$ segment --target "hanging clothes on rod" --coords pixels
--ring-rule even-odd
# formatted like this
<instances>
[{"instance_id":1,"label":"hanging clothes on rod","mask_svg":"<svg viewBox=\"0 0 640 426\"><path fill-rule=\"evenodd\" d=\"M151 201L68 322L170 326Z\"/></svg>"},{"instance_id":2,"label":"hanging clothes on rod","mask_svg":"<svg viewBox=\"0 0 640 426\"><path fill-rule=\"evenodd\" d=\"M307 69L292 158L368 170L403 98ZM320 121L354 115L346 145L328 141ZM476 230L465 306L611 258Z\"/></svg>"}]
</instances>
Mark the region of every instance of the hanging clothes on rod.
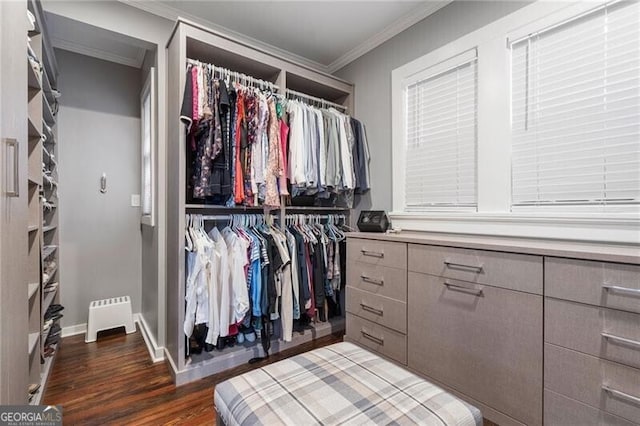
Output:
<instances>
[{"instance_id":1,"label":"hanging clothes on rod","mask_svg":"<svg viewBox=\"0 0 640 426\"><path fill-rule=\"evenodd\" d=\"M364 126L361 122L338 110L347 108L331 102L287 89L286 94L289 131L288 136L289 151L287 167L287 176L290 182L293 196L312 195L319 199L328 199L336 195L342 199L341 205L352 207L354 193L365 193L369 188L369 170L370 154Z\"/></svg>"},{"instance_id":2,"label":"hanging clothes on rod","mask_svg":"<svg viewBox=\"0 0 640 426\"><path fill-rule=\"evenodd\" d=\"M266 355L269 350L272 336L276 335L285 342L291 341L295 330L302 331L316 321L323 322L334 316L341 316L340 292L344 285L345 253L344 215L288 215L280 229L272 224L271 216L257 215L218 215L214 216L186 215L186 256L186 312L183 330L189 342L187 355L213 351L238 344L251 345L259 339ZM215 222L214 226L205 226L206 222Z\"/></svg>"},{"instance_id":3,"label":"hanging clothes on rod","mask_svg":"<svg viewBox=\"0 0 640 426\"><path fill-rule=\"evenodd\" d=\"M263 205L276 208L280 206L280 176L284 173L277 110L277 99L272 93L278 89L277 85L209 64L189 59L180 119L186 125L188 137L188 199L213 204L232 206L238 205L251 206Z\"/></svg>"},{"instance_id":4,"label":"hanging clothes on rod","mask_svg":"<svg viewBox=\"0 0 640 426\"><path fill-rule=\"evenodd\" d=\"M369 190L369 166L370 156L364 125L344 113L344 106L287 89L284 96L274 93L280 89L274 84L223 68L188 59L183 100L180 119L186 126L187 135L188 202L196 200L209 204L232 206L263 206L274 209L280 206L280 195L311 196L323 201L341 196L343 206L351 208L354 194Z\"/></svg>"}]
</instances>

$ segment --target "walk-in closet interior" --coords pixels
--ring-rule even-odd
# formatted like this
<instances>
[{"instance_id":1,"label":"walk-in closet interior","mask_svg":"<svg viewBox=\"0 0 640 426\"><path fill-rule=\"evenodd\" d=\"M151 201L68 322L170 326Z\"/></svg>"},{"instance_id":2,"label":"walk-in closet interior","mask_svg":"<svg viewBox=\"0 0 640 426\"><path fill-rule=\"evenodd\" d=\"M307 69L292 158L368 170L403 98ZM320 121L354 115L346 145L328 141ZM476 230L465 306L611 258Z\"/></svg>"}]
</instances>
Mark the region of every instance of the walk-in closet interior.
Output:
<instances>
[{"instance_id":1,"label":"walk-in closet interior","mask_svg":"<svg viewBox=\"0 0 640 426\"><path fill-rule=\"evenodd\" d=\"M0 0L0 425L23 412L60 415L66 424L380 424L640 426L640 4L637 0L532 1L456 0L362 1Z\"/></svg>"}]
</instances>

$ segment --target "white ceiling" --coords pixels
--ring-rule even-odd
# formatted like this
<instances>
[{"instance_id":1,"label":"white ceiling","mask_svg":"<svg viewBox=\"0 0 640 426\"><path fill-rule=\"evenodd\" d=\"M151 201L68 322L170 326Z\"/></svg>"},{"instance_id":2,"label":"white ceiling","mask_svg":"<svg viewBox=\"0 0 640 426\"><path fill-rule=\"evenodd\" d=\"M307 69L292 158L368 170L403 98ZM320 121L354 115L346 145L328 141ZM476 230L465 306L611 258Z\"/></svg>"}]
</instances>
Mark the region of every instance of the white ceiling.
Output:
<instances>
[{"instance_id":1,"label":"white ceiling","mask_svg":"<svg viewBox=\"0 0 640 426\"><path fill-rule=\"evenodd\" d=\"M382 0L370 1L324 1L310 0L288 1L209 1L177 0L168 1L152 0L117 0L129 5L173 21L180 17L226 33L231 36L271 52L297 61L321 71L334 72L449 3L451 0L417 1L413 0L393 1ZM48 26L54 46L132 66L140 66L144 57L144 48L135 45L127 46L128 41L114 34L48 12Z\"/></svg>"},{"instance_id":2,"label":"white ceiling","mask_svg":"<svg viewBox=\"0 0 640 426\"><path fill-rule=\"evenodd\" d=\"M251 38L255 40L314 62L322 67L334 68L343 65L340 60L353 52L359 51L363 45L385 32L387 36L393 36L426 16L424 11L431 12L439 6L439 2L415 1L220 1L209 2L186 0L175 0L171 1L145 2L146 6L164 6L166 12L173 11L172 16L180 16L190 19L195 18Z\"/></svg>"}]
</instances>

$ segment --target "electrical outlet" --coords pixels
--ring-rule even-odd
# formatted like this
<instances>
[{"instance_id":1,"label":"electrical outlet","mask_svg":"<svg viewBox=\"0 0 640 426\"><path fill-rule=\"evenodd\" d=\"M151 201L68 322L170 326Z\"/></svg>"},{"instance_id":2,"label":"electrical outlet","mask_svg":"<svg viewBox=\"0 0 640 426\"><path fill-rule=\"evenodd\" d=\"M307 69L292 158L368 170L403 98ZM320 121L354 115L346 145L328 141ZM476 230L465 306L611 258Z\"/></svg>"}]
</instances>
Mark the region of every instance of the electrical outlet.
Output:
<instances>
[{"instance_id":1,"label":"electrical outlet","mask_svg":"<svg viewBox=\"0 0 640 426\"><path fill-rule=\"evenodd\" d=\"M140 194L132 194L131 197L131 207L140 207Z\"/></svg>"}]
</instances>

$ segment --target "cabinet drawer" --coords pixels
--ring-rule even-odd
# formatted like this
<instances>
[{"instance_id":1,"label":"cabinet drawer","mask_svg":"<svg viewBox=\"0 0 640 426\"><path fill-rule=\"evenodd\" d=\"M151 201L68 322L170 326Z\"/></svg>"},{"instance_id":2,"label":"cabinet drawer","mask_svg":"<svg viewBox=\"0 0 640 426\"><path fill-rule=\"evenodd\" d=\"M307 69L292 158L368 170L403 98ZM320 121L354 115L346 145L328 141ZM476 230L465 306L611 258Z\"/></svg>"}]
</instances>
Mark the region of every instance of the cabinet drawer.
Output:
<instances>
[{"instance_id":1,"label":"cabinet drawer","mask_svg":"<svg viewBox=\"0 0 640 426\"><path fill-rule=\"evenodd\" d=\"M348 314L346 321L346 333L350 341L360 344L388 357L406 366L407 360L406 345L407 343L405 335L354 315Z\"/></svg>"},{"instance_id":2,"label":"cabinet drawer","mask_svg":"<svg viewBox=\"0 0 640 426\"><path fill-rule=\"evenodd\" d=\"M545 298L545 341L564 347L634 367L640 368L640 314L633 313L549 298Z\"/></svg>"},{"instance_id":3,"label":"cabinet drawer","mask_svg":"<svg viewBox=\"0 0 640 426\"><path fill-rule=\"evenodd\" d=\"M525 255L499 252L446 247L410 244L408 251L408 271L418 272L465 281L524 291L536 294L542 294L543 280L543 265L541 256Z\"/></svg>"},{"instance_id":4,"label":"cabinet drawer","mask_svg":"<svg viewBox=\"0 0 640 426\"><path fill-rule=\"evenodd\" d=\"M546 257L545 262L545 294L552 297L606 307L640 313L640 266L602 262Z\"/></svg>"},{"instance_id":5,"label":"cabinet drawer","mask_svg":"<svg viewBox=\"0 0 640 426\"><path fill-rule=\"evenodd\" d=\"M577 425L584 426L599 426L603 425L612 426L633 426L633 423L577 401L548 390L544 390L544 425L555 426Z\"/></svg>"},{"instance_id":6,"label":"cabinet drawer","mask_svg":"<svg viewBox=\"0 0 640 426\"><path fill-rule=\"evenodd\" d=\"M347 266L347 285L376 294L406 302L407 286L407 275L406 269L400 269L387 267L359 262L349 262Z\"/></svg>"},{"instance_id":7,"label":"cabinet drawer","mask_svg":"<svg viewBox=\"0 0 640 426\"><path fill-rule=\"evenodd\" d=\"M525 424L542 424L542 340L543 298L537 295L458 281L428 275L408 272L408 366L413 368Z\"/></svg>"},{"instance_id":8,"label":"cabinet drawer","mask_svg":"<svg viewBox=\"0 0 640 426\"><path fill-rule=\"evenodd\" d=\"M382 296L374 294L352 287L347 286L347 296L346 307L347 311L380 325L393 329L402 333L406 333L406 303Z\"/></svg>"},{"instance_id":9,"label":"cabinet drawer","mask_svg":"<svg viewBox=\"0 0 640 426\"><path fill-rule=\"evenodd\" d=\"M640 423L640 370L546 343L545 348L545 366L544 377L545 388L561 394L635 423Z\"/></svg>"},{"instance_id":10,"label":"cabinet drawer","mask_svg":"<svg viewBox=\"0 0 640 426\"><path fill-rule=\"evenodd\" d=\"M397 268L406 269L407 253L407 245L403 243L352 238L349 238L347 244L347 259L351 262L360 262L370 264Z\"/></svg>"}]
</instances>

